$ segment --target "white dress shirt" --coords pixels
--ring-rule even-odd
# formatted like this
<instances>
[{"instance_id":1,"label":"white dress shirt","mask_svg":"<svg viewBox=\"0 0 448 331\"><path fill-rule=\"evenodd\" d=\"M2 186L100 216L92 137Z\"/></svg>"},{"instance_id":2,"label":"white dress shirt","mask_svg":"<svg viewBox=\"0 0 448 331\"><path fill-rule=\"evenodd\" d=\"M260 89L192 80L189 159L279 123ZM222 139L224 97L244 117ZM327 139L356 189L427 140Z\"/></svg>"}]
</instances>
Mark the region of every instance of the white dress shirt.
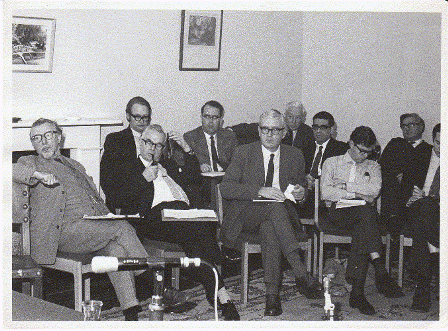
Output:
<instances>
[{"instance_id":1,"label":"white dress shirt","mask_svg":"<svg viewBox=\"0 0 448 331\"><path fill-rule=\"evenodd\" d=\"M274 166L274 170L272 186L277 188L280 189L279 176L280 155L280 148L279 148L274 152L272 152L267 149L263 146L262 147L263 158L264 164L264 174L265 174L264 178L266 178L268 166L271 154L274 154L274 158L273 160Z\"/></svg>"}]
</instances>

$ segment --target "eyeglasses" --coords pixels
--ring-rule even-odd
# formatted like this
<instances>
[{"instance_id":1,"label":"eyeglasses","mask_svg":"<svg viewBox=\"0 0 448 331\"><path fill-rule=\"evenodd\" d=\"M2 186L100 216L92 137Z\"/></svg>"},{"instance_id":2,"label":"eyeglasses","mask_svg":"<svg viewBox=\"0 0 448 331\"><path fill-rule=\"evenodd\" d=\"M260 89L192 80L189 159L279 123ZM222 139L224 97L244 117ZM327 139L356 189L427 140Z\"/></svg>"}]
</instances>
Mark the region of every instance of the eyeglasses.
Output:
<instances>
[{"instance_id":1,"label":"eyeglasses","mask_svg":"<svg viewBox=\"0 0 448 331\"><path fill-rule=\"evenodd\" d=\"M370 150L366 150L362 149L357 145L355 145L357 148L360 154L368 156L371 155L374 151L374 149Z\"/></svg>"},{"instance_id":2,"label":"eyeglasses","mask_svg":"<svg viewBox=\"0 0 448 331\"><path fill-rule=\"evenodd\" d=\"M260 127L260 130L262 134L266 134L266 135L270 133L273 135L278 135L285 129L283 128L278 128Z\"/></svg>"},{"instance_id":3,"label":"eyeglasses","mask_svg":"<svg viewBox=\"0 0 448 331\"><path fill-rule=\"evenodd\" d=\"M331 128L329 125L318 125L314 124L313 123L312 128L314 131L323 130L327 130Z\"/></svg>"},{"instance_id":4,"label":"eyeglasses","mask_svg":"<svg viewBox=\"0 0 448 331\"><path fill-rule=\"evenodd\" d=\"M164 144L159 143L155 143L149 139L145 139L141 138L141 140L144 144L150 148L154 148L158 150L162 150L165 146Z\"/></svg>"},{"instance_id":5,"label":"eyeglasses","mask_svg":"<svg viewBox=\"0 0 448 331\"><path fill-rule=\"evenodd\" d=\"M134 118L135 121L140 122L149 122L151 118L149 115L142 116L138 115L135 115L131 113L127 113L133 118Z\"/></svg>"},{"instance_id":6,"label":"eyeglasses","mask_svg":"<svg viewBox=\"0 0 448 331\"><path fill-rule=\"evenodd\" d=\"M56 131L49 131L42 134L37 134L29 138L34 142L37 143L41 143L42 141L42 140L44 136L46 140L52 140L57 133L58 135L58 132Z\"/></svg>"},{"instance_id":7,"label":"eyeglasses","mask_svg":"<svg viewBox=\"0 0 448 331\"><path fill-rule=\"evenodd\" d=\"M420 126L420 123L411 122L411 123L406 124L402 124L401 127L402 128L408 129L418 127L416 126Z\"/></svg>"},{"instance_id":8,"label":"eyeglasses","mask_svg":"<svg viewBox=\"0 0 448 331\"><path fill-rule=\"evenodd\" d=\"M213 121L217 120L221 118L221 116L217 115L212 115L204 114L201 116L205 119L209 120L213 120Z\"/></svg>"}]
</instances>

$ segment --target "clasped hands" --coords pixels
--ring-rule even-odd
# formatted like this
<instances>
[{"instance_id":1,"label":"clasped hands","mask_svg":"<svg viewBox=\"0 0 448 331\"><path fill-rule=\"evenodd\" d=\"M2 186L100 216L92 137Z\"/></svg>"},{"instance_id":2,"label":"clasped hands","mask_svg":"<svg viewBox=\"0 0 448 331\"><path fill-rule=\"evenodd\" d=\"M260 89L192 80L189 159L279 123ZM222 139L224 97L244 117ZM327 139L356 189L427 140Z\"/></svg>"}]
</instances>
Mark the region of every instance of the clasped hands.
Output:
<instances>
[{"instance_id":1,"label":"clasped hands","mask_svg":"<svg viewBox=\"0 0 448 331\"><path fill-rule=\"evenodd\" d=\"M374 198L375 197L355 192L355 198L357 199L361 199L367 202L368 203L372 203L374 202ZM333 186L339 189L347 191L347 184L344 182L340 182L333 185Z\"/></svg>"},{"instance_id":2,"label":"clasped hands","mask_svg":"<svg viewBox=\"0 0 448 331\"><path fill-rule=\"evenodd\" d=\"M158 164L153 164L146 167L142 174L145 179L149 182L150 182L156 179L160 173L162 177L165 176L167 176L167 172L165 168L164 168Z\"/></svg>"},{"instance_id":3,"label":"clasped hands","mask_svg":"<svg viewBox=\"0 0 448 331\"><path fill-rule=\"evenodd\" d=\"M286 198L284 193L279 189L275 187L261 187L258 193L258 195L264 198L269 199L276 200L280 202L283 202ZM305 196L305 188L300 185L301 184L296 184L294 187L293 191L291 193L296 201L300 201L304 200Z\"/></svg>"},{"instance_id":4,"label":"clasped hands","mask_svg":"<svg viewBox=\"0 0 448 331\"><path fill-rule=\"evenodd\" d=\"M36 171L35 171L32 176L33 177L40 182L46 186L50 186L54 185L59 184L59 182L55 175L51 174L52 173L47 173Z\"/></svg>"}]
</instances>

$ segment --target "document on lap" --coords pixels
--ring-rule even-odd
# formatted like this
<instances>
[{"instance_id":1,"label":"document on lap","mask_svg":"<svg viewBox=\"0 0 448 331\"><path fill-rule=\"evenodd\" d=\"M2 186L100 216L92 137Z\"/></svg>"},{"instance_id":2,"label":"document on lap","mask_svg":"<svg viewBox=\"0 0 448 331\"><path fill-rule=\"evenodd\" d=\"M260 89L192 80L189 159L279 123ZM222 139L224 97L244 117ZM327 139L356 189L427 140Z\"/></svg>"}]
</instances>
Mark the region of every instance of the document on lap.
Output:
<instances>
[{"instance_id":1,"label":"document on lap","mask_svg":"<svg viewBox=\"0 0 448 331\"><path fill-rule=\"evenodd\" d=\"M214 210L206 209L189 209L185 210L171 209L164 209L162 212L162 220L165 221L187 220L196 221L218 221L216 213Z\"/></svg>"},{"instance_id":2,"label":"document on lap","mask_svg":"<svg viewBox=\"0 0 448 331\"><path fill-rule=\"evenodd\" d=\"M213 171L209 172L205 172L201 173L202 176L209 177L220 177L225 175L225 172Z\"/></svg>"},{"instance_id":3,"label":"document on lap","mask_svg":"<svg viewBox=\"0 0 448 331\"><path fill-rule=\"evenodd\" d=\"M336 204L336 209L343 208L358 206L361 206L366 204L366 201L361 199L340 199Z\"/></svg>"},{"instance_id":4,"label":"document on lap","mask_svg":"<svg viewBox=\"0 0 448 331\"><path fill-rule=\"evenodd\" d=\"M293 195L292 196L292 191L293 191L295 186L291 184L289 184L284 193L285 197L293 202L295 202L295 199ZM281 202L281 201L273 199L269 199L261 197L257 198L259 199L254 199L253 202Z\"/></svg>"},{"instance_id":5,"label":"document on lap","mask_svg":"<svg viewBox=\"0 0 448 331\"><path fill-rule=\"evenodd\" d=\"M133 215L117 215L110 213L109 214L103 215L97 215L93 216L89 215L85 215L84 214L83 219L90 220L111 220L124 219L137 218L141 218L139 214L138 213Z\"/></svg>"}]
</instances>

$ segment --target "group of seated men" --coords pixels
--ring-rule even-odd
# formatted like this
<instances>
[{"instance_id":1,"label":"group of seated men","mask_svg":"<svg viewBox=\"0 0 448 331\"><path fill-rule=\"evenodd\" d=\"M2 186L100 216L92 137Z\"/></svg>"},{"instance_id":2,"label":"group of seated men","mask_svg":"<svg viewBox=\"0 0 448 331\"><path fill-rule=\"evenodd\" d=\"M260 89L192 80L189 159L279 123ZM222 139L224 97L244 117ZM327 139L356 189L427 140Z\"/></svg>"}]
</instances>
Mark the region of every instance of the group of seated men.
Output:
<instances>
[{"instance_id":1,"label":"group of seated men","mask_svg":"<svg viewBox=\"0 0 448 331\"><path fill-rule=\"evenodd\" d=\"M406 114L399 118L404 138L394 138L386 147L378 164L376 156L378 145L375 135L369 127L360 126L353 131L347 144L336 140L336 125L332 115L323 111L314 115L312 128L304 123L306 115L303 105L297 102L288 103L284 114L274 109L263 111L259 119L256 140L239 146L236 133L223 127L224 107L217 101L208 101L201 109L202 126L182 135L176 131L165 132L160 125L151 124L152 111L149 102L141 97L133 97L126 106L127 129L107 135L100 167L100 183L106 197L105 204L91 179L81 164L60 154L62 131L56 122L42 118L33 123L29 136L38 156L22 156L13 167L13 180L31 185L31 255L40 264L54 263L57 252L90 253L120 257L148 257L140 238L178 243L189 257L198 257L214 265L221 265L224 254L218 246L215 226L206 222L162 222L162 209L206 208L210 206L210 188L200 172L226 171L221 183L221 193L226 202L221 232L223 245L240 250L241 239L247 234L259 235L266 290L265 316L276 316L282 313L280 296L281 280L281 256L285 256L294 274L298 291L309 299L323 298L322 285L307 273L301 257L301 244L307 237L300 226L300 218L310 214L315 179L319 178L324 209L319 224L322 229L346 231L353 238L345 277L352 286L349 305L368 315L375 314L375 309L364 296L364 287L369 261L374 265L377 290L387 297L401 297L403 293L386 271L382 257L381 231L376 211L376 200L384 188L400 190L401 202L382 202L382 216L389 212L392 216L384 219L399 218L401 224L407 223L414 240L412 262L417 287L411 309L428 311L431 303L429 288L432 266L428 261L438 260L439 234L439 189L440 123L433 130L434 147L421 141L424 123L417 114ZM144 271L118 271L108 273L126 320L138 320L139 308L134 281ZM240 320L239 314L219 274L218 306L225 320ZM205 288L207 300L212 304L214 293L214 275L211 269L202 266L193 268L192 274ZM141 219L125 221L92 221L83 219L83 215L104 215L110 212L126 214L140 213ZM394 159L393 153L409 157L414 140L429 154L424 158L415 152L412 162ZM359 199L365 201L364 205L341 209L335 208L339 199ZM288 186L292 190L288 199L284 193ZM419 182L415 177L417 164L419 168ZM391 177L401 185L387 182ZM259 203L257 199L267 199L272 201ZM397 200L398 193L388 193Z\"/></svg>"}]
</instances>

